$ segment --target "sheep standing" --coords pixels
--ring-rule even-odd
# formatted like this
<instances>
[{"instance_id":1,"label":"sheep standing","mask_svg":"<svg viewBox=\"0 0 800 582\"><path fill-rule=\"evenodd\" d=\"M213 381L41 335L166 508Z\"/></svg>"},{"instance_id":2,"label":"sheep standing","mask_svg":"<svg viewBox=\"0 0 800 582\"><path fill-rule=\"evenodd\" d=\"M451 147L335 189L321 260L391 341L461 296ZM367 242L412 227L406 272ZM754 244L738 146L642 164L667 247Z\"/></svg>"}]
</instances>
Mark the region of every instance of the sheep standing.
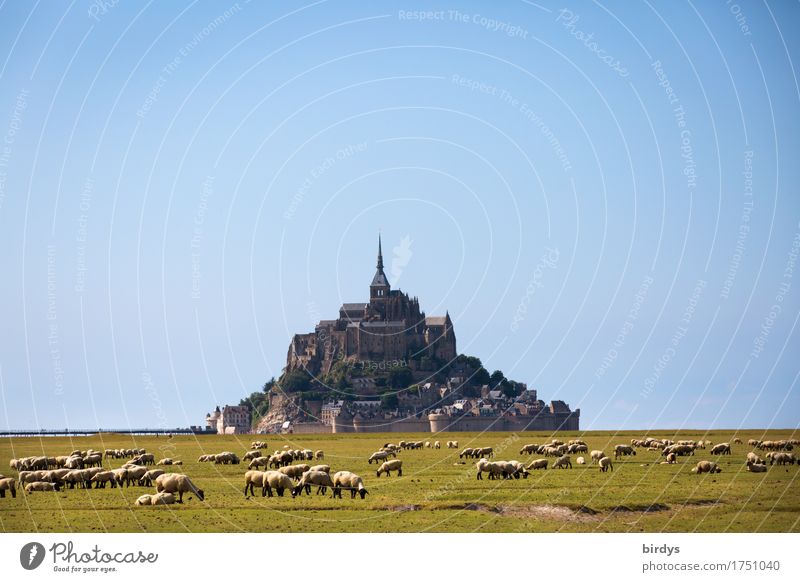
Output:
<instances>
[{"instance_id":1,"label":"sheep standing","mask_svg":"<svg viewBox=\"0 0 800 582\"><path fill-rule=\"evenodd\" d=\"M324 451L322 450L317 450L314 454L314 459L319 460L325 459L324 458Z\"/></svg>"},{"instance_id":2,"label":"sheep standing","mask_svg":"<svg viewBox=\"0 0 800 582\"><path fill-rule=\"evenodd\" d=\"M712 455L731 455L731 447L729 443L720 443L712 447L711 451L710 451Z\"/></svg>"},{"instance_id":3,"label":"sheep standing","mask_svg":"<svg viewBox=\"0 0 800 582\"><path fill-rule=\"evenodd\" d=\"M599 460L599 466L601 472L606 472L610 469L613 472L613 465L609 457L604 457Z\"/></svg>"},{"instance_id":4,"label":"sheep standing","mask_svg":"<svg viewBox=\"0 0 800 582\"><path fill-rule=\"evenodd\" d=\"M603 451L599 450L592 450L590 454L591 459L592 459L591 463L597 462L601 459L605 457L606 457L606 455Z\"/></svg>"},{"instance_id":5,"label":"sheep standing","mask_svg":"<svg viewBox=\"0 0 800 582\"><path fill-rule=\"evenodd\" d=\"M548 463L548 459L543 458L539 459L533 461L526 466L526 470L535 470L542 469L546 470Z\"/></svg>"},{"instance_id":6,"label":"sheep standing","mask_svg":"<svg viewBox=\"0 0 800 582\"><path fill-rule=\"evenodd\" d=\"M16 498L16 486L14 478L4 478L0 480L0 498L5 498L6 492L8 490L11 494L12 498Z\"/></svg>"},{"instance_id":7,"label":"sheep standing","mask_svg":"<svg viewBox=\"0 0 800 582\"><path fill-rule=\"evenodd\" d=\"M163 491L179 495L178 503L182 503L182 499L183 493L189 492L195 494L202 502L204 499L204 493L202 489L197 488L195 484L185 475L176 473L166 473L157 477L155 483L158 494Z\"/></svg>"},{"instance_id":8,"label":"sheep standing","mask_svg":"<svg viewBox=\"0 0 800 582\"><path fill-rule=\"evenodd\" d=\"M341 493L342 489L348 489L351 493L351 499L355 498L358 493L363 501L368 493L364 485L362 478L356 474L348 471L338 471L333 477L333 497L342 497Z\"/></svg>"},{"instance_id":9,"label":"sheep standing","mask_svg":"<svg viewBox=\"0 0 800 582\"><path fill-rule=\"evenodd\" d=\"M572 468L571 460L569 455L563 455L557 459L553 464L553 468L564 468L564 469L568 468Z\"/></svg>"},{"instance_id":10,"label":"sheep standing","mask_svg":"<svg viewBox=\"0 0 800 582\"><path fill-rule=\"evenodd\" d=\"M268 497L273 497L272 491L273 487L276 491L279 497L283 497L284 491L288 489L288 490L292 491L294 483L290 477L283 473L271 470L264 473L263 481Z\"/></svg>"},{"instance_id":11,"label":"sheep standing","mask_svg":"<svg viewBox=\"0 0 800 582\"><path fill-rule=\"evenodd\" d=\"M441 448L441 444L440 441L435 441L433 444L433 448L435 449L439 449Z\"/></svg>"},{"instance_id":12,"label":"sheep standing","mask_svg":"<svg viewBox=\"0 0 800 582\"><path fill-rule=\"evenodd\" d=\"M636 452L632 447L628 445L624 445L620 444L621 445L616 445L614 449L615 459L617 459L622 456L635 456Z\"/></svg>"},{"instance_id":13,"label":"sheep standing","mask_svg":"<svg viewBox=\"0 0 800 582\"><path fill-rule=\"evenodd\" d=\"M292 492L293 495L301 495L304 489L309 496L310 494L312 485L317 485L317 494L326 494L328 486L333 490L334 486L332 478L328 472L311 470L304 473Z\"/></svg>"},{"instance_id":14,"label":"sheep standing","mask_svg":"<svg viewBox=\"0 0 800 582\"><path fill-rule=\"evenodd\" d=\"M310 470L310 466L306 464L300 464L296 465L292 465L283 467L277 470L282 473L295 480L299 480L305 472Z\"/></svg>"},{"instance_id":15,"label":"sheep standing","mask_svg":"<svg viewBox=\"0 0 800 582\"><path fill-rule=\"evenodd\" d=\"M244 494L246 498L249 493L252 497L254 494L254 486L259 486L262 490L262 497L266 495L266 488L264 484L264 479L265 473L261 471L250 470L245 473L245 481Z\"/></svg>"},{"instance_id":16,"label":"sheep standing","mask_svg":"<svg viewBox=\"0 0 800 582\"><path fill-rule=\"evenodd\" d=\"M391 476L391 471L397 471L397 475L398 477L402 476L402 460L398 459L392 459L394 460L387 461L382 464L377 471L376 475L379 479L382 473L386 473L387 476Z\"/></svg>"}]
</instances>

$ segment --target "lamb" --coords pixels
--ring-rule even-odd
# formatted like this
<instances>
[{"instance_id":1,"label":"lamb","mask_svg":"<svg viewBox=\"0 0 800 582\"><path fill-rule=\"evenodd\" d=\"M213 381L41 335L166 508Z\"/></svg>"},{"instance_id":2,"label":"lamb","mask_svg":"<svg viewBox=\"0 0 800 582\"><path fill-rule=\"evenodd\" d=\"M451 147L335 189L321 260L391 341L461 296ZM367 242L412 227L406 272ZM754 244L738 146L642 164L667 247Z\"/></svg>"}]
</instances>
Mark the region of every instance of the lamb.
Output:
<instances>
[{"instance_id":1,"label":"lamb","mask_svg":"<svg viewBox=\"0 0 800 582\"><path fill-rule=\"evenodd\" d=\"M368 459L368 463L372 464L373 460L376 464L380 461L384 461L391 456L396 456L396 454L390 451L377 451L371 455Z\"/></svg>"},{"instance_id":2,"label":"lamb","mask_svg":"<svg viewBox=\"0 0 800 582\"><path fill-rule=\"evenodd\" d=\"M748 460L746 464L747 468L747 471L755 473L760 473L767 472L767 465L754 463Z\"/></svg>"},{"instance_id":3,"label":"lamb","mask_svg":"<svg viewBox=\"0 0 800 582\"><path fill-rule=\"evenodd\" d=\"M591 460L592 458L592 463L596 462L605 457L606 457L606 455L603 451L597 450L593 450L590 454Z\"/></svg>"},{"instance_id":4,"label":"lamb","mask_svg":"<svg viewBox=\"0 0 800 582\"><path fill-rule=\"evenodd\" d=\"M576 459L577 464L579 465L583 465L585 464L585 460L584 457L580 456Z\"/></svg>"},{"instance_id":5,"label":"lamb","mask_svg":"<svg viewBox=\"0 0 800 582\"><path fill-rule=\"evenodd\" d=\"M328 486L333 490L334 484L328 472L310 470L303 474L299 482L295 487L292 492L293 495L301 495L304 489L309 496L310 494L312 485L317 485L317 494L326 494Z\"/></svg>"},{"instance_id":6,"label":"lamb","mask_svg":"<svg viewBox=\"0 0 800 582\"><path fill-rule=\"evenodd\" d=\"M5 498L6 492L8 490L11 494L12 498L16 498L16 486L14 478L2 478L0 481L0 498Z\"/></svg>"},{"instance_id":7,"label":"lamb","mask_svg":"<svg viewBox=\"0 0 800 582\"><path fill-rule=\"evenodd\" d=\"M731 455L731 447L729 443L720 443L712 447L711 451L710 451L712 455Z\"/></svg>"},{"instance_id":8,"label":"lamb","mask_svg":"<svg viewBox=\"0 0 800 582\"><path fill-rule=\"evenodd\" d=\"M677 462L677 458L675 453L668 453L666 457L666 463L669 464L676 464Z\"/></svg>"},{"instance_id":9,"label":"lamb","mask_svg":"<svg viewBox=\"0 0 800 582\"><path fill-rule=\"evenodd\" d=\"M183 493L187 492L194 493L202 502L204 499L204 493L202 489L197 488L194 484L186 475L175 473L166 473L157 477L155 482L157 493L164 491L179 495L178 503L182 503L182 499Z\"/></svg>"},{"instance_id":10,"label":"lamb","mask_svg":"<svg viewBox=\"0 0 800 582\"><path fill-rule=\"evenodd\" d=\"M425 441L424 446L424 448L431 448L432 446L431 442L429 441Z\"/></svg>"},{"instance_id":11,"label":"lamb","mask_svg":"<svg viewBox=\"0 0 800 582\"><path fill-rule=\"evenodd\" d=\"M157 477L161 475L165 474L165 471L160 469L154 469L146 472L141 479L141 481L144 486L151 486Z\"/></svg>"},{"instance_id":12,"label":"lamb","mask_svg":"<svg viewBox=\"0 0 800 582\"><path fill-rule=\"evenodd\" d=\"M614 451L615 455L615 459L617 459L621 456L627 456L631 455L635 456L636 452L632 447L628 445L624 445L620 444L615 446Z\"/></svg>"},{"instance_id":13,"label":"lamb","mask_svg":"<svg viewBox=\"0 0 800 582\"><path fill-rule=\"evenodd\" d=\"M294 483L290 477L278 471L266 471L263 477L264 489L266 489L268 497L273 497L272 491L273 487L276 491L279 497L283 497L284 490L288 490L292 491Z\"/></svg>"},{"instance_id":14,"label":"lamb","mask_svg":"<svg viewBox=\"0 0 800 582\"><path fill-rule=\"evenodd\" d=\"M135 502L136 507L137 506L148 506L152 505L151 501L153 496L149 494L144 494L139 497Z\"/></svg>"},{"instance_id":15,"label":"lamb","mask_svg":"<svg viewBox=\"0 0 800 582\"><path fill-rule=\"evenodd\" d=\"M36 481L25 485L25 493L40 492L59 491L60 487L58 483L52 483L41 481Z\"/></svg>"},{"instance_id":16,"label":"lamb","mask_svg":"<svg viewBox=\"0 0 800 582\"><path fill-rule=\"evenodd\" d=\"M539 459L533 461L526 466L526 470L535 470L542 469L546 470L548 463L548 459L543 458Z\"/></svg>"},{"instance_id":17,"label":"lamb","mask_svg":"<svg viewBox=\"0 0 800 582\"><path fill-rule=\"evenodd\" d=\"M700 474L705 473L720 473L721 469L716 463L708 461L703 460L698 462L695 468L692 469L692 473Z\"/></svg>"},{"instance_id":18,"label":"lamb","mask_svg":"<svg viewBox=\"0 0 800 582\"><path fill-rule=\"evenodd\" d=\"M314 454L314 459L319 460L325 459L324 458L324 451L322 450L317 450Z\"/></svg>"},{"instance_id":19,"label":"lamb","mask_svg":"<svg viewBox=\"0 0 800 582\"><path fill-rule=\"evenodd\" d=\"M398 459L393 459L393 460L384 462L377 471L376 475L379 479L382 473L386 473L387 476L391 476L391 471L397 471L397 475L398 477L402 476L402 460Z\"/></svg>"},{"instance_id":20,"label":"lamb","mask_svg":"<svg viewBox=\"0 0 800 582\"><path fill-rule=\"evenodd\" d=\"M361 477L349 471L340 471L333 475L333 498L337 497L342 498L342 489L348 489L351 493L351 499L355 498L358 493L363 501L368 493L364 485Z\"/></svg>"},{"instance_id":21,"label":"lamb","mask_svg":"<svg viewBox=\"0 0 800 582\"><path fill-rule=\"evenodd\" d=\"M284 474L293 479L300 479L303 473L310 470L310 466L306 464L299 464L297 465L293 465L282 467L277 470Z\"/></svg>"},{"instance_id":22,"label":"lamb","mask_svg":"<svg viewBox=\"0 0 800 582\"><path fill-rule=\"evenodd\" d=\"M604 457L599 460L599 466L601 472L606 472L610 469L613 472L613 465L609 457Z\"/></svg>"},{"instance_id":23,"label":"lamb","mask_svg":"<svg viewBox=\"0 0 800 582\"><path fill-rule=\"evenodd\" d=\"M553 464L553 468L572 468L571 460L569 455L563 455L557 459Z\"/></svg>"}]
</instances>

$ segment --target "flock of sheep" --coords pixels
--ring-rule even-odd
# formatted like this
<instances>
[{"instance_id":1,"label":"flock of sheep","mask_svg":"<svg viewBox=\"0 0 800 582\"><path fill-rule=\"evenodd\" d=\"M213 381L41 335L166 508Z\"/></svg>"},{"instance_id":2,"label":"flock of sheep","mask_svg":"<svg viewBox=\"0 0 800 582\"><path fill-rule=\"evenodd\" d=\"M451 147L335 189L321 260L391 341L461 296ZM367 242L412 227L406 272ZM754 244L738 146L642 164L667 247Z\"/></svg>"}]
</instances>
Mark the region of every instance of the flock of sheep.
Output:
<instances>
[{"instance_id":1,"label":"flock of sheep","mask_svg":"<svg viewBox=\"0 0 800 582\"><path fill-rule=\"evenodd\" d=\"M156 493L142 495L135 502L136 506L165 505L183 502L184 493L194 494L201 502L206 496L185 474L168 472L155 466L183 465L180 460L165 458L156 462L155 456L142 449L109 449L102 452L91 449L53 457L42 456L11 459L9 466L18 473L16 479L0 475L0 498L5 498L8 491L15 498L18 486L28 493L80 488L93 489L139 486L155 487ZM244 479L244 496L253 495L258 487L263 497L273 497L273 491L281 498L287 490L294 497L311 494L312 488L324 496L330 488L333 498L342 498L342 491L349 491L352 500L357 496L364 500L368 492L362 477L348 469L332 473L329 464L310 465L304 461L321 461L326 457L322 450L284 448L265 454L266 443L256 440L241 457L230 451L201 455L198 461L224 465L248 464ZM577 454L576 465L585 465L587 455L590 464L596 464L601 472L614 471L612 459L602 450L590 450L586 442L576 439L565 442L555 439L545 444L530 443L521 447L519 455L542 455L526 464L515 460L503 461L495 460L493 447L467 447L459 452L459 459L476 459L476 479L512 479L527 478L532 470L573 469L572 456ZM637 455L639 448L658 452L665 458L659 464L672 465L682 456L693 456L700 450L716 456L732 455L732 445L743 445L740 439L715 444L708 440L674 440L650 438L631 439L629 444L617 444L613 450L614 460ZM797 461L791 450L800 443L797 439L768 441L750 439L747 444L753 450L745 456L745 470L755 473L767 472L769 465L794 465ZM397 457L404 450L441 449L440 441L400 441L386 444L367 457L368 464L377 464L376 478L394 473L403 476L403 461ZM696 474L722 472L719 463L701 459L691 471ZM119 468L104 468L102 463L125 459ZM446 441L447 449L459 449L458 441Z\"/></svg>"}]
</instances>

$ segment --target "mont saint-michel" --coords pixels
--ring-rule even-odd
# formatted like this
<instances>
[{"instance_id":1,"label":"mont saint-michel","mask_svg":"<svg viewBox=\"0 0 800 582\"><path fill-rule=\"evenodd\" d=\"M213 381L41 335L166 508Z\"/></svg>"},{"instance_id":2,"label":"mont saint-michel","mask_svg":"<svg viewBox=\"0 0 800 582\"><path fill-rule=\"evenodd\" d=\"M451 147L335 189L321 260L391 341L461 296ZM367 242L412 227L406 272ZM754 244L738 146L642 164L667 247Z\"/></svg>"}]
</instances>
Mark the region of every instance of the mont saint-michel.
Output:
<instances>
[{"instance_id":1,"label":"mont saint-michel","mask_svg":"<svg viewBox=\"0 0 800 582\"><path fill-rule=\"evenodd\" d=\"M336 319L321 319L312 332L295 334L291 339L282 375L265 383L262 390L241 401L239 406L228 406L214 411L206 419L208 428L220 432L245 432L250 425L259 433L286 432L298 433L492 431L548 430L578 430L580 410L572 411L565 402L556 399L547 404L525 383L509 379L499 369L490 374L479 358L458 353L455 328L449 310L443 315L428 315L421 308L419 299L399 289L393 289L385 273L381 240L379 235L375 270L371 280L367 300L342 304Z\"/></svg>"}]
</instances>

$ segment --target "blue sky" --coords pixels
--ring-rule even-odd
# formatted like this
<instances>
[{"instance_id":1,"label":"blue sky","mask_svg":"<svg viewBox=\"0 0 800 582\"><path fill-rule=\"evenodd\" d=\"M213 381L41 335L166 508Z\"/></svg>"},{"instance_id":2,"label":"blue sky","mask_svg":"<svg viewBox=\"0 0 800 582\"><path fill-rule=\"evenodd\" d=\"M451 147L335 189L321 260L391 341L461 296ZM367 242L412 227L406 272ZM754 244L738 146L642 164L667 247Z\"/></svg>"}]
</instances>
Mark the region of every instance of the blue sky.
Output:
<instances>
[{"instance_id":1,"label":"blue sky","mask_svg":"<svg viewBox=\"0 0 800 582\"><path fill-rule=\"evenodd\" d=\"M215 404L234 403L281 372L290 336L336 314L341 302L364 300L374 271L377 232L382 231L388 275L431 315L451 312L460 349L538 390L541 398L563 400L582 410L582 428L798 427L800 268L796 264L800 236L798 80L798 3L652 3L410 2L133 3L123 2L5 2L0 5L0 228L4 280L0 288L0 427L178 427L199 424Z\"/></svg>"}]
</instances>

